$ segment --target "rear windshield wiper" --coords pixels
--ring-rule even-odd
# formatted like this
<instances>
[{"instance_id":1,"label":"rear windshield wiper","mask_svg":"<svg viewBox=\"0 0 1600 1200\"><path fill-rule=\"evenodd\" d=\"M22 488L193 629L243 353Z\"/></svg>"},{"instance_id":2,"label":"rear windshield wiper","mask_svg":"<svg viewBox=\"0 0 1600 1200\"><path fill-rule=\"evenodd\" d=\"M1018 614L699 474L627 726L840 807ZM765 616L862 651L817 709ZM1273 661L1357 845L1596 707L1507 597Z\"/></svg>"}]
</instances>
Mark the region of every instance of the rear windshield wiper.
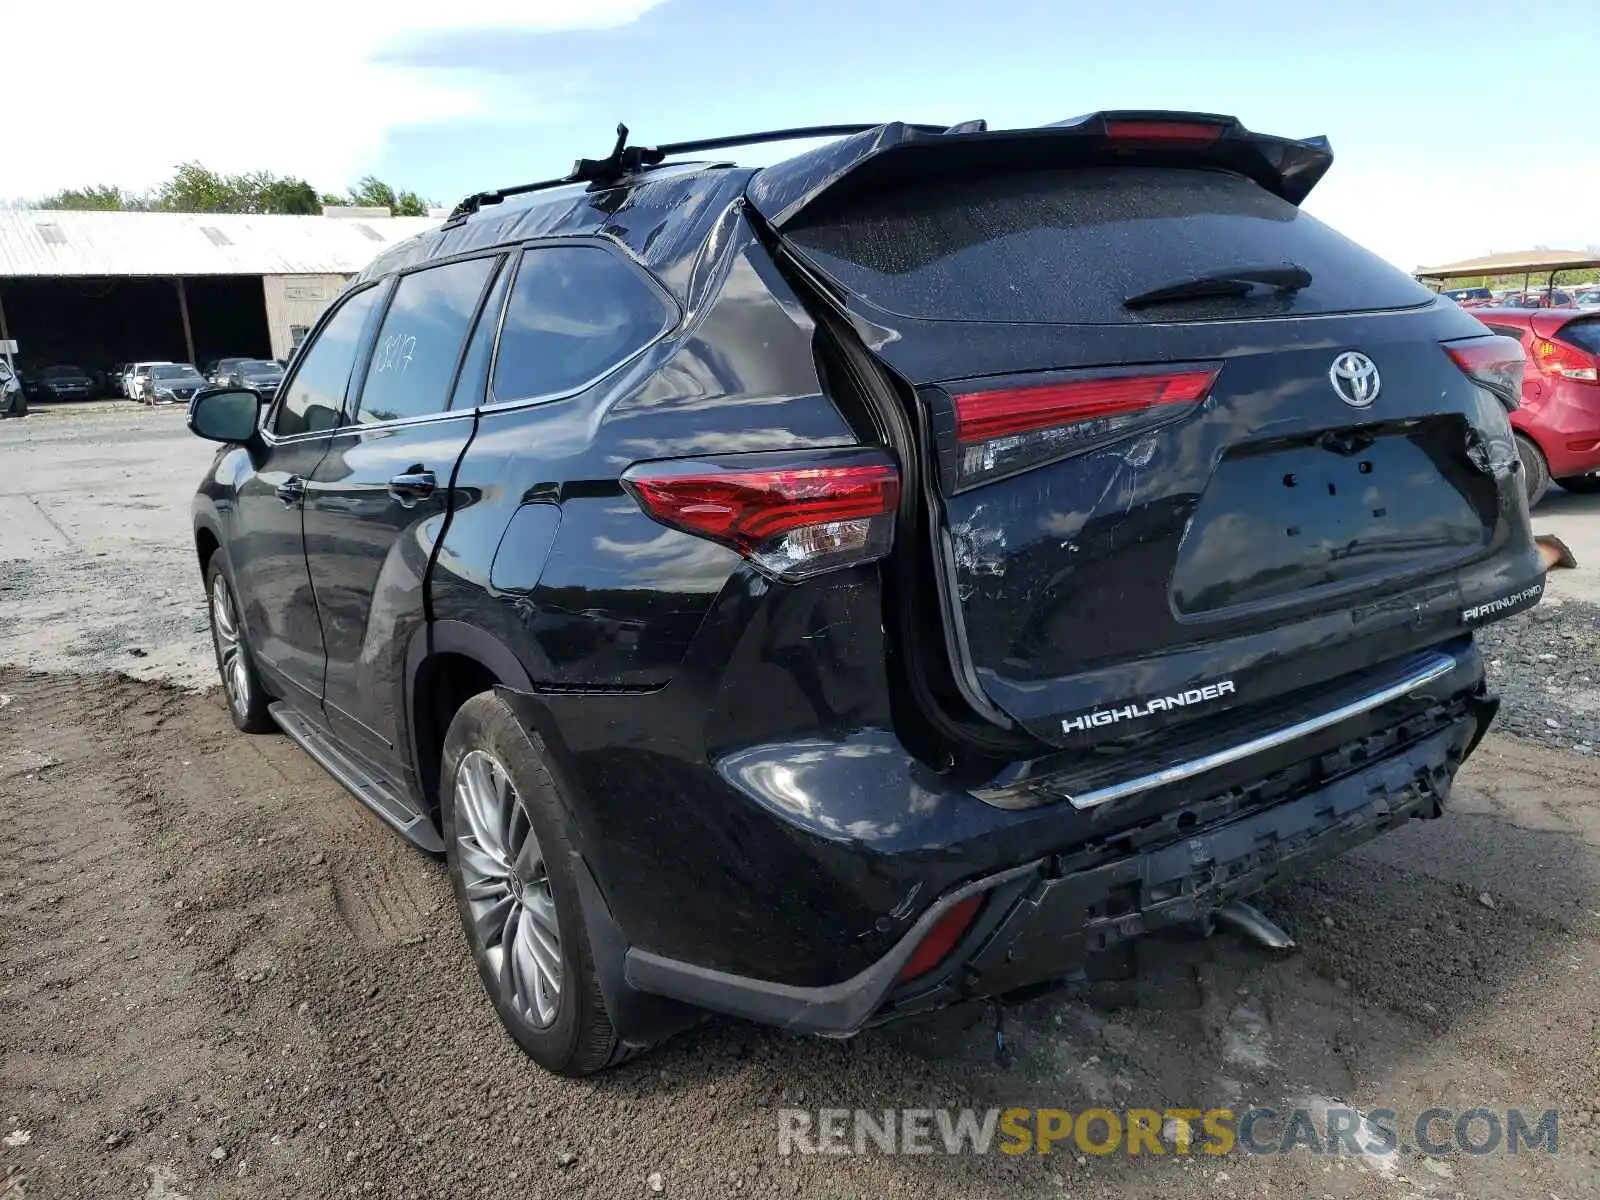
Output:
<instances>
[{"instance_id":1,"label":"rear windshield wiper","mask_svg":"<svg viewBox=\"0 0 1600 1200\"><path fill-rule=\"evenodd\" d=\"M1124 301L1124 308L1136 309L1163 303L1200 298L1246 296L1260 285L1281 292L1293 292L1304 288L1312 282L1312 274L1304 268L1291 262L1277 265L1238 267L1164 285L1134 295Z\"/></svg>"}]
</instances>

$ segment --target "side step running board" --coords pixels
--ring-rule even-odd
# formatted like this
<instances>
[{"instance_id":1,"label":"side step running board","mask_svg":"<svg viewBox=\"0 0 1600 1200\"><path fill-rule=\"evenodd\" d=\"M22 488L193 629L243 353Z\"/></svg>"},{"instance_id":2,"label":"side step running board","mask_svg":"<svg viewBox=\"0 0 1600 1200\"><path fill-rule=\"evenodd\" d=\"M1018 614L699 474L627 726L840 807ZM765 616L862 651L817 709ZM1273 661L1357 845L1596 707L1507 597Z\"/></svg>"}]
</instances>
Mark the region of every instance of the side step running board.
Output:
<instances>
[{"instance_id":1,"label":"side step running board","mask_svg":"<svg viewBox=\"0 0 1600 1200\"><path fill-rule=\"evenodd\" d=\"M281 701L269 705L269 713L285 734L321 765L358 800L418 848L441 855L445 849L443 841L428 819L405 797L332 741L322 729Z\"/></svg>"}]
</instances>

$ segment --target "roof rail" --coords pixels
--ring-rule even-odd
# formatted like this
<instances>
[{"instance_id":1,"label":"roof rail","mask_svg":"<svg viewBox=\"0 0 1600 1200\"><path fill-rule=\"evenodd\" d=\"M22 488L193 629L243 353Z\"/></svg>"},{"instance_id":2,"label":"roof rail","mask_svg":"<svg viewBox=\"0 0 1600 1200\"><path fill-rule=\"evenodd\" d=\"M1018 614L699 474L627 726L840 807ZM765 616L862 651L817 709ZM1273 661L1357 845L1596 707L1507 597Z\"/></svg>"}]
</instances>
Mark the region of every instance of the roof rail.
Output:
<instances>
[{"instance_id":1,"label":"roof rail","mask_svg":"<svg viewBox=\"0 0 1600 1200\"><path fill-rule=\"evenodd\" d=\"M603 159L578 159L569 174L563 177L472 194L460 201L451 212L447 222L456 221L480 210L483 206L497 204L509 197L575 183L588 182L594 188L610 186L641 170L658 165L669 156L749 145L814 138L847 136L881 128L882 122L874 124L841 124L790 128L663 144L652 147L627 145L628 127L620 122L616 128L617 138L612 152ZM925 133L972 133L986 131L987 123L980 119L951 126L916 124L907 127Z\"/></svg>"}]
</instances>

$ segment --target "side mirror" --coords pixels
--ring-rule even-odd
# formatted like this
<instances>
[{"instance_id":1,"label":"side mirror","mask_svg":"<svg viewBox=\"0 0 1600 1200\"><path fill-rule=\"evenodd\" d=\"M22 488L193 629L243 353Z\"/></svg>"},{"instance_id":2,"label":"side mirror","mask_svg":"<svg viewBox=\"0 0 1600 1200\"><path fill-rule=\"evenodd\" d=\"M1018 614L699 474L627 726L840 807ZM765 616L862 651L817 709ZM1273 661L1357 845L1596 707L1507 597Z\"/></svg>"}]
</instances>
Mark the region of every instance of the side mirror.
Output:
<instances>
[{"instance_id":1,"label":"side mirror","mask_svg":"<svg viewBox=\"0 0 1600 1200\"><path fill-rule=\"evenodd\" d=\"M201 438L224 443L243 443L255 438L259 427L260 395L253 390L232 388L209 388L198 391L191 400L187 420L189 430Z\"/></svg>"}]
</instances>

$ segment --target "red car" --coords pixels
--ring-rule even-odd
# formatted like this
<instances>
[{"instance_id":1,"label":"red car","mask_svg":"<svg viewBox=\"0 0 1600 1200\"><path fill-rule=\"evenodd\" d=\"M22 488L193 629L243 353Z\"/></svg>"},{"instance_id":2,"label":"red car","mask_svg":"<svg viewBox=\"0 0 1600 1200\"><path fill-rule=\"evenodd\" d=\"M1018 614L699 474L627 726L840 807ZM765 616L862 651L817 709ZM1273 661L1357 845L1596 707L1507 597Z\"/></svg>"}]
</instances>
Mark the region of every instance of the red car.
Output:
<instances>
[{"instance_id":1,"label":"red car","mask_svg":"<svg viewBox=\"0 0 1600 1200\"><path fill-rule=\"evenodd\" d=\"M1569 492L1600 493L1600 488L1600 424L1600 313L1587 309L1565 308L1531 309L1502 307L1475 310L1473 315L1496 333L1519 339L1526 357L1521 407L1510 415L1524 467L1530 507L1541 498L1553 479Z\"/></svg>"}]
</instances>

